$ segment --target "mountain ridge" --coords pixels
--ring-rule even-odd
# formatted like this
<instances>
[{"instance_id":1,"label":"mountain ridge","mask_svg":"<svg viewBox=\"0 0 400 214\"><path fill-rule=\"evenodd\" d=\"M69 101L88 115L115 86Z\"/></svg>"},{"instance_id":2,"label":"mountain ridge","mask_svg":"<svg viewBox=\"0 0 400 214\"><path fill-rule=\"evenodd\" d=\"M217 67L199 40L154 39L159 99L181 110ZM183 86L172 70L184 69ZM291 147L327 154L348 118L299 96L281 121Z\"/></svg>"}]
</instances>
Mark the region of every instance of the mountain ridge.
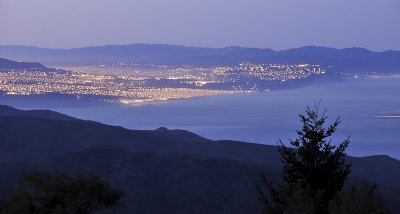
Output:
<instances>
[{"instance_id":1,"label":"mountain ridge","mask_svg":"<svg viewBox=\"0 0 400 214\"><path fill-rule=\"evenodd\" d=\"M22 61L36 61L50 66L57 65L86 65L106 63L116 63L121 62L142 64L173 65L212 66L239 64L243 62L260 63L271 64L269 63L284 64L319 64L325 66L331 66L338 71L345 71L349 70L363 72L400 72L400 51L392 50L378 52L356 47L338 49L319 46L307 46L277 51L267 48L247 48L235 46L222 48L208 48L184 46L160 44L130 44L128 45L108 45L66 49L57 49L41 48L29 46L0 46L0 57Z\"/></svg>"},{"instance_id":2,"label":"mountain ridge","mask_svg":"<svg viewBox=\"0 0 400 214\"><path fill-rule=\"evenodd\" d=\"M77 47L65 48L58 48L42 47L34 45L20 45L16 44L4 45L0 45L1 48L29 48L33 49L52 50L69 50L88 49L92 48L113 47L117 47L140 46L158 46L173 47L186 48L199 49L222 50L252 50L250 49L257 50L269 50L275 52L279 52L283 51L300 49L307 48L319 48L335 50L339 50L356 49L365 50L369 52L381 53L388 52L400 52L400 50L391 49L376 51L367 48L356 46L337 48L332 47L317 45L307 45L285 49L277 50L271 48L251 47L239 46L231 45L233 46L215 47L205 47L199 46L183 45L179 45L163 43L129 43L127 44L111 44L97 45Z\"/></svg>"},{"instance_id":3,"label":"mountain ridge","mask_svg":"<svg viewBox=\"0 0 400 214\"><path fill-rule=\"evenodd\" d=\"M0 117L29 117L58 120L73 121L77 121L81 120L79 119L62 114L54 111L48 110L21 110L13 108L9 106L4 105L0 105Z\"/></svg>"}]
</instances>

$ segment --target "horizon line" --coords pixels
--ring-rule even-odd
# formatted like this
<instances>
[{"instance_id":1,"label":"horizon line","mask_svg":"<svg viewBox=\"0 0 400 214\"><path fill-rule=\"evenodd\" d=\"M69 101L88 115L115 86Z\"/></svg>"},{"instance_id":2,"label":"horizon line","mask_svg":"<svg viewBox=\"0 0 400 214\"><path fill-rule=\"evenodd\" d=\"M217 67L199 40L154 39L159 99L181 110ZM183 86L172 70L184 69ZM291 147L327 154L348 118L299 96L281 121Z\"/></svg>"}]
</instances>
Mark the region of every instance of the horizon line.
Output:
<instances>
[{"instance_id":1,"label":"horizon line","mask_svg":"<svg viewBox=\"0 0 400 214\"><path fill-rule=\"evenodd\" d=\"M63 50L81 49L88 48L102 47L113 46L125 46L142 45L146 45L171 46L189 48L215 49L238 48L248 49L271 50L277 52L289 50L305 48L310 47L319 48L323 48L339 50L354 49L363 49L372 52L380 53L385 52L389 52L393 51L398 52L400 50L390 49L378 51L369 49L364 47L352 46L351 47L339 48L327 46L317 45L306 45L298 47L294 47L290 48L277 50L272 48L248 47L236 45L217 47L210 47L190 45L169 44L165 43L135 43L115 44L112 43L108 44L96 45L76 47L61 48L43 47L35 45L8 44L0 44L0 47L25 47L42 49Z\"/></svg>"}]
</instances>

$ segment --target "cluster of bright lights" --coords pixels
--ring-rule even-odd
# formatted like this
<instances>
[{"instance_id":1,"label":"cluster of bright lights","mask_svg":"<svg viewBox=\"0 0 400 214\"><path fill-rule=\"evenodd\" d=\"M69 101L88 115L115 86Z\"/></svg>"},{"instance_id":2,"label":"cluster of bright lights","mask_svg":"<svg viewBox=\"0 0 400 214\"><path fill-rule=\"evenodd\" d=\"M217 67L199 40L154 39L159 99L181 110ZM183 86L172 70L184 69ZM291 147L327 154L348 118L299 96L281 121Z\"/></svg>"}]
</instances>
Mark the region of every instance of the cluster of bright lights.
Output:
<instances>
[{"instance_id":1,"label":"cluster of bright lights","mask_svg":"<svg viewBox=\"0 0 400 214\"><path fill-rule=\"evenodd\" d=\"M204 96L231 93L233 93L228 91L191 88L179 88L163 87L165 88L145 86L142 78L136 78L127 76L105 75L100 75L75 72L60 72L54 71L50 72L4 71L0 73L0 90L7 94L18 95L46 94L51 93L74 95L79 95L102 96L113 97L123 103L135 103L187 98L198 96Z\"/></svg>"},{"instance_id":2,"label":"cluster of bright lights","mask_svg":"<svg viewBox=\"0 0 400 214\"><path fill-rule=\"evenodd\" d=\"M297 80L306 78L312 75L319 75L326 72L318 65L311 65L307 64L297 65L257 64L244 63L234 66L201 67L195 66L165 66L118 63L114 64L65 68L73 71L52 70L40 71L36 70L30 71L0 70L0 90L8 94L15 94L24 95L53 93L73 95L84 95L112 97L124 104L132 104L211 95L252 91L257 91L260 83L278 82L282 83L288 80ZM263 90L269 90L264 86Z\"/></svg>"}]
</instances>

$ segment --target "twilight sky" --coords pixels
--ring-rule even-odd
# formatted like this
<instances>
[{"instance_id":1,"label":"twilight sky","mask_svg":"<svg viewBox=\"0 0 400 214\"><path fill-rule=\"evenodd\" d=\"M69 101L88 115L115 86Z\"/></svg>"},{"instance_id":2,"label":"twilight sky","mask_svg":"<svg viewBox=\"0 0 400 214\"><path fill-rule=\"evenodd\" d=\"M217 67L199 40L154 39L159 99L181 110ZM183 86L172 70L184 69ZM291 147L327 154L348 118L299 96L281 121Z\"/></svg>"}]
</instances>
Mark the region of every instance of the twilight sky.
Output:
<instances>
[{"instance_id":1,"label":"twilight sky","mask_svg":"<svg viewBox=\"0 0 400 214\"><path fill-rule=\"evenodd\" d=\"M394 0L0 0L0 45L14 44L33 45L43 47L64 48L111 44L158 43L208 47L240 46L249 47L272 48L278 50L309 45L319 45L340 48L357 46L379 51L389 49L400 50L400 0Z\"/></svg>"}]
</instances>

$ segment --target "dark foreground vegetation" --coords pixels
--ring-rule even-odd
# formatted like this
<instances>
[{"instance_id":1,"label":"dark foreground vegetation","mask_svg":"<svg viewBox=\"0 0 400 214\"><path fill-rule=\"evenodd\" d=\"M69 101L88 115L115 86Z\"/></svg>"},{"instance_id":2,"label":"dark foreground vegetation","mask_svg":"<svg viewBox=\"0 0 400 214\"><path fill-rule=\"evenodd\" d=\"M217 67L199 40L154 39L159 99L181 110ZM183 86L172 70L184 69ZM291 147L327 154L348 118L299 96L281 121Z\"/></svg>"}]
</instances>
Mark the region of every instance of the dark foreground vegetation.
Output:
<instances>
[{"instance_id":1,"label":"dark foreground vegetation","mask_svg":"<svg viewBox=\"0 0 400 214\"><path fill-rule=\"evenodd\" d=\"M100 213L234 213L259 213L268 206L258 203L256 188L260 180L260 172L264 172L265 176L277 192L284 192L277 184L287 183L282 167L286 165L280 161L283 148L293 152L290 148L262 145L230 141L212 141L182 130L170 130L163 128L152 131L134 131L90 121L85 121L48 111L24 111L2 106L0 112L0 196L4 209L6 204L12 204L12 193L24 192L28 190L30 199L25 203L29 205L36 196L32 190L39 190L43 187L34 188L24 172L47 172L37 177L42 179L67 180L62 186L74 185L77 180L76 173L80 174L84 181L78 189L83 190L92 182L98 192L87 198L94 207L91 211L99 209ZM346 172L338 169L345 169L348 163L352 164L350 174L343 173L343 187L334 189L335 196L329 203L331 213L345 213L344 209L353 213L365 213L354 201L364 201L381 211L371 213L384 213L384 205L393 213L400 213L400 161L386 156L376 156L357 158L345 156L341 154L332 159L332 163L342 163L333 172ZM315 209L315 190L301 187L292 189L292 196L311 196L302 198L308 203L292 204L291 207L301 206L301 210ZM281 207L269 197L264 185L260 186L273 209ZM73 201L69 195L57 194L60 189L56 188L57 201ZM103 197L92 200L94 195L103 195ZM55 187L47 182L46 189ZM369 211L374 210L369 207L361 207ZM305 182L292 186L303 185L307 186ZM39 203L34 202L35 206L42 207ZM119 189L124 191L123 197ZM73 193L73 188L68 188Z\"/></svg>"},{"instance_id":2,"label":"dark foreground vegetation","mask_svg":"<svg viewBox=\"0 0 400 214\"><path fill-rule=\"evenodd\" d=\"M351 171L351 164L346 159L345 151L350 142L349 138L336 146L331 143L331 137L336 130L340 122L339 118L332 124L328 126L325 125L327 117L324 112L320 113L320 103L315 103L315 109L307 108L306 113L299 116L303 125L301 129L297 131L298 138L290 141L291 148L286 146L280 140L278 149L281 156L283 167L283 180L277 188L270 182L265 174L262 174L262 182L266 191L259 187L259 199L263 205L263 213L268 214L299 213L310 214L354 213L368 213L370 214L389 213L384 204L376 192L376 185L369 184L366 180L349 188L344 187L346 181Z\"/></svg>"},{"instance_id":3,"label":"dark foreground vegetation","mask_svg":"<svg viewBox=\"0 0 400 214\"><path fill-rule=\"evenodd\" d=\"M122 191L110 189L112 188L98 176L92 176L77 174L71 176L64 174L53 175L43 172L36 171L22 176L22 181L19 186L12 190L7 197L0 202L0 213L16 213L37 214L41 213L78 214L88 214L101 209L108 209L118 206L118 201L123 195Z\"/></svg>"}]
</instances>

